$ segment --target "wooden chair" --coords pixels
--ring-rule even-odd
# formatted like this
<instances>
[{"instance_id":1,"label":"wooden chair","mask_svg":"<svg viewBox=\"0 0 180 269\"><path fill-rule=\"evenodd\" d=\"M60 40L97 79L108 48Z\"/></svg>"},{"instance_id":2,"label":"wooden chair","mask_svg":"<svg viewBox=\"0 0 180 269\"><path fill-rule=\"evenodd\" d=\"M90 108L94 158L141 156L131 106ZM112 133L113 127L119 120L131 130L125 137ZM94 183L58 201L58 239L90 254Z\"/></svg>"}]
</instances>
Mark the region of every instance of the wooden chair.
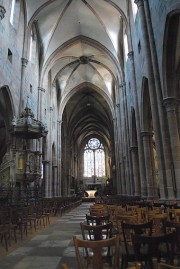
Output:
<instances>
[{"instance_id":1,"label":"wooden chair","mask_svg":"<svg viewBox=\"0 0 180 269\"><path fill-rule=\"evenodd\" d=\"M110 215L98 216L94 216L86 214L86 220L88 225L102 225L110 222Z\"/></svg>"},{"instance_id":2,"label":"wooden chair","mask_svg":"<svg viewBox=\"0 0 180 269\"><path fill-rule=\"evenodd\" d=\"M138 262L133 266L131 266L126 269L142 269L142 264Z\"/></svg>"},{"instance_id":3,"label":"wooden chair","mask_svg":"<svg viewBox=\"0 0 180 269\"><path fill-rule=\"evenodd\" d=\"M150 268L153 268L153 264L152 261L155 257L159 263L160 262L162 257L166 259L166 263L173 264L175 241L176 233L170 233L168 234L162 235L156 236L158 235L147 236L139 234L132 234L132 239L136 261L144 261L145 263L150 265Z\"/></svg>"},{"instance_id":4,"label":"wooden chair","mask_svg":"<svg viewBox=\"0 0 180 269\"><path fill-rule=\"evenodd\" d=\"M123 221L121 221L121 226L122 230L123 240L121 243L121 268L127 268L128 266L128 262L132 262L136 261L134 250L132 242L132 234L142 234L151 235L152 233L153 221L148 222L140 224L126 223Z\"/></svg>"},{"instance_id":5,"label":"wooden chair","mask_svg":"<svg viewBox=\"0 0 180 269\"><path fill-rule=\"evenodd\" d=\"M179 266L180 264L180 223L177 223L173 221L165 221L163 224L165 234L166 233L172 232L176 231L177 237L176 235L175 242L175 247L174 254L174 258L178 260Z\"/></svg>"},{"instance_id":6,"label":"wooden chair","mask_svg":"<svg viewBox=\"0 0 180 269\"><path fill-rule=\"evenodd\" d=\"M119 240L118 236L113 237L109 239L104 240L94 241L80 239L74 236L73 238L77 263L79 269L86 269L90 267L90 268L95 269L100 269L107 268L118 269L119 251Z\"/></svg>"},{"instance_id":7,"label":"wooden chair","mask_svg":"<svg viewBox=\"0 0 180 269\"><path fill-rule=\"evenodd\" d=\"M8 250L8 238L10 241L10 233L8 228L5 224L4 219L4 213L2 210L0 213L0 239L2 243L4 242L5 244L5 248L7 252Z\"/></svg>"},{"instance_id":8,"label":"wooden chair","mask_svg":"<svg viewBox=\"0 0 180 269\"><path fill-rule=\"evenodd\" d=\"M82 236L84 240L101 240L108 239L112 237L112 229L113 227L111 222L103 225L98 225L94 226L85 224L86 223L80 223L81 228Z\"/></svg>"},{"instance_id":9,"label":"wooden chair","mask_svg":"<svg viewBox=\"0 0 180 269\"><path fill-rule=\"evenodd\" d=\"M68 265L65 263L63 264L62 265L61 269L69 269Z\"/></svg>"},{"instance_id":10,"label":"wooden chair","mask_svg":"<svg viewBox=\"0 0 180 269\"><path fill-rule=\"evenodd\" d=\"M107 215L109 214L107 208L107 206L102 204L95 204L91 206L90 207L89 209L90 215L95 216L100 216Z\"/></svg>"}]
</instances>

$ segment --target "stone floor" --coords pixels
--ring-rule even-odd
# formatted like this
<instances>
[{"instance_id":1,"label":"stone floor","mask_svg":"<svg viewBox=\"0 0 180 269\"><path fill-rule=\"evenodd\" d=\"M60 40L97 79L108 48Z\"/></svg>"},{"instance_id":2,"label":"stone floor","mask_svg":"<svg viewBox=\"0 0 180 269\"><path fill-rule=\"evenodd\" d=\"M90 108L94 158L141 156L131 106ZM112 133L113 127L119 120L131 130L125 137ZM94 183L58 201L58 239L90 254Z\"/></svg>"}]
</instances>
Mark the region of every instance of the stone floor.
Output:
<instances>
[{"instance_id":1,"label":"stone floor","mask_svg":"<svg viewBox=\"0 0 180 269\"><path fill-rule=\"evenodd\" d=\"M88 213L91 203L82 203L81 205L69 212L64 214L64 215L55 219L52 224L47 227L33 236L28 240L18 247L18 246L4 257L0 259L0 269L61 269L61 265L64 263L68 264L70 269L77 269L73 242L72 239L73 235L80 235L80 222L85 220L85 214Z\"/></svg>"}]
</instances>

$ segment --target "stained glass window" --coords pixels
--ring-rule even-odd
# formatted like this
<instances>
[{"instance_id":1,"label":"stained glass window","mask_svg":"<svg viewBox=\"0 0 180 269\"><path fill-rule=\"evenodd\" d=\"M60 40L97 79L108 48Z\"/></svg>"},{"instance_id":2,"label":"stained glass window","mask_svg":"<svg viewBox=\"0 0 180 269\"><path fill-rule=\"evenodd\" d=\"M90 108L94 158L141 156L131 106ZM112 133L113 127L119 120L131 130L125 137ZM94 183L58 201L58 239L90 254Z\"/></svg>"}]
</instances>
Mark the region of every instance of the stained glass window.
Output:
<instances>
[{"instance_id":1,"label":"stained glass window","mask_svg":"<svg viewBox=\"0 0 180 269\"><path fill-rule=\"evenodd\" d=\"M101 177L105 176L105 153L103 144L96 138L91 138L86 145L84 149L84 176L87 177L93 177L91 176Z\"/></svg>"}]
</instances>

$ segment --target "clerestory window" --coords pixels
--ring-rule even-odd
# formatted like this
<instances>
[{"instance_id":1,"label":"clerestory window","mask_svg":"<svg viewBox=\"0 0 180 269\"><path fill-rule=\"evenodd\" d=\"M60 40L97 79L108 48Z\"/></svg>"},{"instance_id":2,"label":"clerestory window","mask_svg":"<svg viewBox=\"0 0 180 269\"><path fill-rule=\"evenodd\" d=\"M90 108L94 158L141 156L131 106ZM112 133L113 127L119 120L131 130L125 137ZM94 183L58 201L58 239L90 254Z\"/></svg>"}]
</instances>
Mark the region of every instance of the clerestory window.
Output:
<instances>
[{"instance_id":1,"label":"clerestory window","mask_svg":"<svg viewBox=\"0 0 180 269\"><path fill-rule=\"evenodd\" d=\"M84 177L93 177L93 176L97 177L101 177L105 176L105 152L103 144L96 138L91 138L86 145L84 149Z\"/></svg>"}]
</instances>

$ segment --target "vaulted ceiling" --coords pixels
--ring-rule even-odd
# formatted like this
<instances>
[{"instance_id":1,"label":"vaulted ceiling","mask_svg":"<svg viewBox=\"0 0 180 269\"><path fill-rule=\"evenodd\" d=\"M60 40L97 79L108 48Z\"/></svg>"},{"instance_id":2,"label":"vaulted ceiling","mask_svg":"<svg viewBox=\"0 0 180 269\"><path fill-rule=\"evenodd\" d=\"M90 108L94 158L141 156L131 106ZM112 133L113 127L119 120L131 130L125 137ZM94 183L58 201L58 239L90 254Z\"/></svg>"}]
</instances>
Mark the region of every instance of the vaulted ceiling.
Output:
<instances>
[{"instance_id":1,"label":"vaulted ceiling","mask_svg":"<svg viewBox=\"0 0 180 269\"><path fill-rule=\"evenodd\" d=\"M99 132L105 139L109 139L112 134L112 127L113 109L116 96L116 88L123 78L124 73L123 68L124 56L123 37L126 27L126 0L32 0L26 0L27 22L29 26L35 24L38 30L41 44L41 84L50 73L51 85L55 85L61 96L60 103L63 107L62 114L66 113L70 130L77 138L81 137L81 140L89 134L95 135Z\"/></svg>"}]
</instances>

